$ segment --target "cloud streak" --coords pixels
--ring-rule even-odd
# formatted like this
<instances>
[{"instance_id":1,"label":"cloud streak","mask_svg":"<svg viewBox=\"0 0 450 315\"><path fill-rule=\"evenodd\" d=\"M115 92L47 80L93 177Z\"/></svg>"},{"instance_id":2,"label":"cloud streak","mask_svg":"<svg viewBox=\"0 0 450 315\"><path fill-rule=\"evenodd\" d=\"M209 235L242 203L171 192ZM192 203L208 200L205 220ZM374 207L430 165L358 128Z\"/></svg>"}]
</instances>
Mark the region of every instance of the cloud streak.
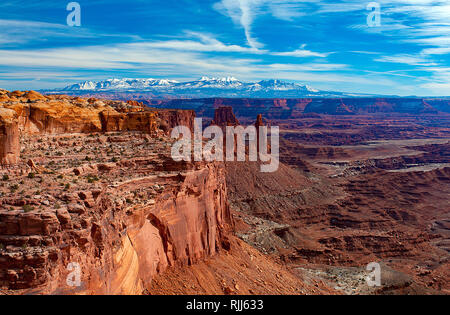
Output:
<instances>
[{"instance_id":1,"label":"cloud streak","mask_svg":"<svg viewBox=\"0 0 450 315\"><path fill-rule=\"evenodd\" d=\"M215 0L211 6L192 0L168 0L164 3L154 0L130 0L125 4L120 0L82 2L82 28L71 28L63 24L65 20L65 5L46 0L41 3L9 0L0 4L0 82L32 82L38 78L42 85L82 79L103 79L107 77L167 77L181 80L204 76L234 75L244 80L275 78L311 82L318 88L373 93L385 93L387 87L391 94L401 93L440 94L450 81L450 21L450 3L446 0L377 0L381 5L382 27L370 29L366 24L366 3L356 0Z\"/></svg>"}]
</instances>

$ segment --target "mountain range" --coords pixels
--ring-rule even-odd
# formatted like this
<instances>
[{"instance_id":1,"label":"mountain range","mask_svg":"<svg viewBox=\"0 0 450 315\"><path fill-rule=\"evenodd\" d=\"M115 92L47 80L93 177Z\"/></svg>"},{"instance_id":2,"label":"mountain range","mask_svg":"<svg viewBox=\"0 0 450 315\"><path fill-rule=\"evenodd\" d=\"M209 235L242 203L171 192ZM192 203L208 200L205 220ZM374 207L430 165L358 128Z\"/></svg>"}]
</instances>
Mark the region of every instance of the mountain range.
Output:
<instances>
[{"instance_id":1,"label":"mountain range","mask_svg":"<svg viewBox=\"0 0 450 315\"><path fill-rule=\"evenodd\" d=\"M71 85L60 90L46 91L51 93L56 92L61 92L77 94L131 92L148 94L152 96L163 97L186 97L190 98L207 97L238 97L261 98L274 98L281 97L285 98L314 97L336 97L371 96L360 94L329 91L323 91L312 88L307 85L277 80L264 80L257 82L243 82L233 77L215 78L203 77L198 80L186 82L179 82L174 80L162 79L110 79L103 81L87 81Z\"/></svg>"}]
</instances>

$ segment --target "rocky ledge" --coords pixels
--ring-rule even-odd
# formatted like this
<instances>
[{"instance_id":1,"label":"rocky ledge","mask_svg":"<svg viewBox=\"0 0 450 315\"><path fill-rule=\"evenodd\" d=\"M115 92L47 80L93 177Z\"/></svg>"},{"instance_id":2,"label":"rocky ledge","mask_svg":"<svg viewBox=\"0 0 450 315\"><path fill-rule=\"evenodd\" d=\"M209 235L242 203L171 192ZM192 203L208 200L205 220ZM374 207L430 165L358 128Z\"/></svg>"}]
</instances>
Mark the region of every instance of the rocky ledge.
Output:
<instances>
[{"instance_id":1,"label":"rocky ledge","mask_svg":"<svg viewBox=\"0 0 450 315\"><path fill-rule=\"evenodd\" d=\"M0 170L0 292L11 294L145 294L154 277L170 267L191 265L229 248L228 234L233 225L226 197L227 193L223 165L219 163L175 163L170 156L171 139L166 136L173 123L189 122L194 113L179 111L153 111L131 104L116 104L95 100L85 100L59 96L31 98L35 93L3 93L1 117L3 136L1 143L2 161L9 165ZM76 271L80 271L80 284L76 282Z\"/></svg>"},{"instance_id":2,"label":"rocky ledge","mask_svg":"<svg viewBox=\"0 0 450 315\"><path fill-rule=\"evenodd\" d=\"M45 96L33 91L18 91L10 92L0 89L0 163L4 165L17 164L19 157L19 135L82 133L108 132L119 131L140 131L155 136L163 132L167 134L167 131L176 126L181 124L192 127L195 111L171 110L158 110L149 108L140 103L133 101L128 102L109 100L101 100L93 98L86 99L78 97L72 97L64 95L55 95Z\"/></svg>"}]
</instances>

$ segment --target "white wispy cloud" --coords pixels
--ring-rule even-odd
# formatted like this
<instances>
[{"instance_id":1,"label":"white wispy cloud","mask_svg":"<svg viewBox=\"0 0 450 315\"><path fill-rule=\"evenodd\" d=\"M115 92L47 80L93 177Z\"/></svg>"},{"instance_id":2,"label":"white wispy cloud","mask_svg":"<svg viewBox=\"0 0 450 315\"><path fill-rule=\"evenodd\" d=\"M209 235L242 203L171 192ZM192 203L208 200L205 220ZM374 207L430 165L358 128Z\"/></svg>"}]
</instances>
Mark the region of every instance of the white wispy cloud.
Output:
<instances>
[{"instance_id":1,"label":"white wispy cloud","mask_svg":"<svg viewBox=\"0 0 450 315\"><path fill-rule=\"evenodd\" d=\"M319 82L362 82L381 85L399 85L389 79L396 77L410 79L405 85L414 86L414 76L408 72L394 73L390 68L406 71L427 71L429 81L421 87L438 92L450 82L450 71L444 71L447 54L450 54L450 0L375 0L381 4L382 24L381 28L370 28L366 25L367 3L355 0L215 0L214 8L235 23L242 31L239 38L235 38L236 30L230 35L226 30L207 25L173 27L179 34L144 34L145 39L126 34L113 34L85 28L70 28L65 25L39 22L0 19L0 80L27 78L50 78L53 73L56 80L62 79L64 71L74 77L81 76L83 70L98 76L107 71L121 73L132 73L137 75L184 76L189 77L206 74L213 75L235 75L243 79L275 78ZM328 27L324 27L328 20L336 21L341 16L342 20L338 27L352 33L361 32L374 39L373 53L368 45L347 45L351 40L343 40L342 36L326 34ZM287 30L279 41L285 43L295 35L288 32L290 27L317 31L321 43L313 43L309 35L299 40L309 45L287 44L276 46L278 39L271 38L277 30ZM272 17L281 21L273 31L269 24L264 26L268 33L258 34L263 22L273 22ZM348 52L353 50L356 65L368 62L366 69L358 69L344 63L353 64ZM10 0L0 6L14 8L24 2ZM39 47L43 41L46 47L56 47L61 44L65 48L32 49L28 47ZM87 39L79 41L80 47L67 47L78 39ZM52 1L44 1L48 7L54 6ZM303 17L310 23L303 28ZM399 53L399 46L405 47L404 53ZM37 2L30 5L41 8ZM187 32L182 29L196 29ZM371 78L366 78L368 72ZM365 70L379 70L370 72Z\"/></svg>"},{"instance_id":2,"label":"white wispy cloud","mask_svg":"<svg viewBox=\"0 0 450 315\"><path fill-rule=\"evenodd\" d=\"M253 36L252 31L252 25L257 14L258 5L263 1L259 0L223 0L215 4L215 8L220 11L226 14L237 24L241 25L244 30L247 41L250 47L258 49L264 46Z\"/></svg>"},{"instance_id":3,"label":"white wispy cloud","mask_svg":"<svg viewBox=\"0 0 450 315\"><path fill-rule=\"evenodd\" d=\"M82 39L97 39L117 37L123 40L127 39L137 40L141 37L130 34L115 34L98 31L83 27L68 27L66 24L50 23L38 21L22 20L0 19L0 43L12 45L23 44L33 42L47 42L53 39L61 38Z\"/></svg>"},{"instance_id":4,"label":"white wispy cloud","mask_svg":"<svg viewBox=\"0 0 450 315\"><path fill-rule=\"evenodd\" d=\"M258 54L267 53L267 51L251 47L244 47L237 45L228 45L222 42L217 39L212 35L198 32L189 31L185 31L183 35L183 39L150 42L145 44L147 47L164 49L181 50L187 51L210 52L238 52L245 53Z\"/></svg>"},{"instance_id":5,"label":"white wispy cloud","mask_svg":"<svg viewBox=\"0 0 450 315\"><path fill-rule=\"evenodd\" d=\"M63 73L76 77L76 81L86 71L102 71L107 68L111 71L119 69L127 73L134 73L137 77L148 76L170 77L177 76L181 73L190 78L207 74L217 76L233 75L245 80L254 80L276 78L291 80L313 82L354 82L358 76L349 74L341 75L330 73L337 70L347 70L347 65L328 63L304 63L300 64L280 63L266 63L255 54L256 58L248 58L232 56L223 56L211 55L206 51L201 50L196 47L192 51L177 49L181 46L172 42L164 46L161 42L146 42L65 48L17 50L0 50L0 66L21 69L20 71L7 71L0 74L0 80L15 79L50 78L54 75L53 80L68 81ZM383 80L379 80L380 84L383 84Z\"/></svg>"},{"instance_id":6,"label":"white wispy cloud","mask_svg":"<svg viewBox=\"0 0 450 315\"><path fill-rule=\"evenodd\" d=\"M309 13L310 11L309 5L319 2L319 0L244 0L222 0L214 4L214 8L220 12L230 17L234 23L240 25L243 29L248 44L254 48L262 48L264 46L253 33L252 26L258 16L269 14L278 19L286 21L290 21L294 18L303 16Z\"/></svg>"},{"instance_id":7,"label":"white wispy cloud","mask_svg":"<svg viewBox=\"0 0 450 315\"><path fill-rule=\"evenodd\" d=\"M237 68L241 72L246 71L250 72L259 67L268 69L270 65L264 64L260 58L238 58L234 56L219 56L204 54L207 52L216 50L201 50L195 46L192 52L187 49L177 49L183 46L170 44L164 45L160 42L140 42L136 43L65 48L18 50L0 50L0 65L22 67L41 67L75 69L127 69L149 71L145 66L180 69L179 67L191 67L203 71L212 71L228 73L236 72ZM288 64L284 65L284 70L320 71L336 69L338 67L342 69L345 65L309 63L299 64ZM281 69L281 63L276 66ZM169 47L176 49L167 49Z\"/></svg>"},{"instance_id":8,"label":"white wispy cloud","mask_svg":"<svg viewBox=\"0 0 450 315\"><path fill-rule=\"evenodd\" d=\"M309 50L305 49L306 45L307 44L302 44L299 49L293 51L287 52L283 52L273 53L273 55L282 56L301 57L319 57L323 58L328 57L331 53L332 52L324 53L316 52Z\"/></svg>"},{"instance_id":9,"label":"white wispy cloud","mask_svg":"<svg viewBox=\"0 0 450 315\"><path fill-rule=\"evenodd\" d=\"M419 56L415 55L400 54L400 55L385 56L375 59L375 61L382 62L397 63L410 65L417 66L436 66L437 64L424 57Z\"/></svg>"}]
</instances>

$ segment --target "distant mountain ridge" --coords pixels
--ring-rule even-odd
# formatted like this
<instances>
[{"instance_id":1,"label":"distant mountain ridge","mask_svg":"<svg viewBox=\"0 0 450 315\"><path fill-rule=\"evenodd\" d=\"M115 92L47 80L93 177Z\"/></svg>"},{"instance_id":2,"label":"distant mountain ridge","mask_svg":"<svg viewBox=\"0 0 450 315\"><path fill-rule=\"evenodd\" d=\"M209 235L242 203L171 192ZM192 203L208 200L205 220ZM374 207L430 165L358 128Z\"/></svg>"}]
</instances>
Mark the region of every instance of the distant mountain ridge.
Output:
<instances>
[{"instance_id":1,"label":"distant mountain ridge","mask_svg":"<svg viewBox=\"0 0 450 315\"><path fill-rule=\"evenodd\" d=\"M206 76L194 81L182 82L165 79L110 79L102 81L86 81L68 86L60 90L45 91L50 93L61 92L68 92L76 94L133 92L140 93L146 93L152 96L165 97L163 96L196 98L203 97L234 97L267 98L292 97L296 98L303 97L342 97L365 96L373 96L371 95L345 93L339 92L318 90L306 85L273 79L256 82L243 82L233 77L215 78Z\"/></svg>"}]
</instances>

